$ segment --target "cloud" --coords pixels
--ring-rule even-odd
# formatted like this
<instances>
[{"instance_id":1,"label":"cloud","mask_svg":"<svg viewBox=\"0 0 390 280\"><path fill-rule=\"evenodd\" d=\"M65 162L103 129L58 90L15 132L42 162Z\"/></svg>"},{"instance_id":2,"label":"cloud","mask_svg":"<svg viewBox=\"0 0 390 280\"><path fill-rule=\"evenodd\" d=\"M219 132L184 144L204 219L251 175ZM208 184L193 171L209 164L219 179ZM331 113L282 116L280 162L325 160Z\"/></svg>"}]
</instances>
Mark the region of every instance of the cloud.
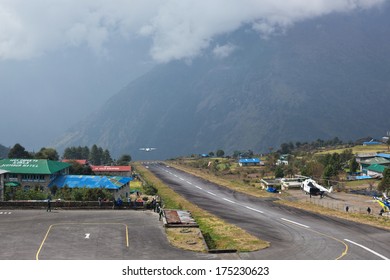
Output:
<instances>
[{"instance_id":1,"label":"cloud","mask_svg":"<svg viewBox=\"0 0 390 280\"><path fill-rule=\"evenodd\" d=\"M335 12L349 12L360 9L366 9L382 4L388 0L239 0L215 0L211 1L201 0L131 0L113 0L109 1L101 0L36 0L32 1L16 0L0 0L0 59L27 59L60 49L74 47L86 46L98 55L106 52L107 45L112 38L117 36L130 41L139 36L149 37L152 41L149 51L153 59L159 62L165 62L182 59L192 59L209 47L215 36L231 32L247 23L262 36L267 37L276 32L285 31L295 23L307 19ZM214 53L229 50L222 47L214 49Z\"/></svg>"},{"instance_id":2,"label":"cloud","mask_svg":"<svg viewBox=\"0 0 390 280\"><path fill-rule=\"evenodd\" d=\"M224 58L229 56L236 48L237 47L230 43L220 46L218 44L213 50L213 54L218 58Z\"/></svg>"}]
</instances>

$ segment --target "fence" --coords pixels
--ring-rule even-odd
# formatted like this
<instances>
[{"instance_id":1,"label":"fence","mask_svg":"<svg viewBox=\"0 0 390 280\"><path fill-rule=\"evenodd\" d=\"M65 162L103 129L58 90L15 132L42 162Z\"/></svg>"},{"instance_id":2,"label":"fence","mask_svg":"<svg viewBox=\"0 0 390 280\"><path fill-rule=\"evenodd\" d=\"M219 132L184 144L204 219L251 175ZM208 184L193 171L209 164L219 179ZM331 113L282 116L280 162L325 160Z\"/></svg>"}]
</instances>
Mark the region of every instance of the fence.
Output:
<instances>
[{"instance_id":1,"label":"fence","mask_svg":"<svg viewBox=\"0 0 390 280\"><path fill-rule=\"evenodd\" d=\"M369 205L364 205L348 204L344 201L342 201L330 199L325 196L324 198L314 197L307 197L305 198L305 202L310 203L321 206L326 208L347 212L347 205L348 207L348 211L349 213L353 213L368 214L367 208L370 207L371 211L370 215L379 216L379 215L381 208L373 203ZM384 216L383 217L390 219L390 215L387 215L390 213L386 213L382 215Z\"/></svg>"}]
</instances>

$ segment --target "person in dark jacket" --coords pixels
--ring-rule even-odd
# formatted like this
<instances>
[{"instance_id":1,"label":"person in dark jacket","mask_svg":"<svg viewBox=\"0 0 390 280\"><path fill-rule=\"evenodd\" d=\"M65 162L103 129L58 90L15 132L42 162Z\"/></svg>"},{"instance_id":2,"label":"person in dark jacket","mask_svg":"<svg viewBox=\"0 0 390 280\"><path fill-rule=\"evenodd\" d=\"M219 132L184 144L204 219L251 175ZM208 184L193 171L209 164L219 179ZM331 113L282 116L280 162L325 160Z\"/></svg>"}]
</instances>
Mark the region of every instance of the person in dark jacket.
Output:
<instances>
[{"instance_id":1,"label":"person in dark jacket","mask_svg":"<svg viewBox=\"0 0 390 280\"><path fill-rule=\"evenodd\" d=\"M47 202L47 212L51 212L51 199L52 198L48 197Z\"/></svg>"}]
</instances>

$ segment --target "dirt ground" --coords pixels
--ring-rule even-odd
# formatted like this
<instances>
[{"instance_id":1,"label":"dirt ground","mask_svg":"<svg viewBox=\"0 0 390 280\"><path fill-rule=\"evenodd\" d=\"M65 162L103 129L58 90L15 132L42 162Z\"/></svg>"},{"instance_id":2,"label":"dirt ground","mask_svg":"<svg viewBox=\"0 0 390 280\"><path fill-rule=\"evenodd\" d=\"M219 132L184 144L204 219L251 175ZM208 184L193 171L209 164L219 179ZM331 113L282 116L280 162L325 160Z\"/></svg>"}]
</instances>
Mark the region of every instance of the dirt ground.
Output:
<instances>
[{"instance_id":1,"label":"dirt ground","mask_svg":"<svg viewBox=\"0 0 390 280\"><path fill-rule=\"evenodd\" d=\"M379 215L381 208L379 204L375 201L373 197L369 196L349 193L343 192L334 192L327 194L322 198L318 196L313 196L311 197L299 189L291 189L286 192L290 195L285 198L292 201L306 202L310 202L314 204L333 209L341 211L346 211L346 207L349 207L348 211L352 213L367 213L367 208L370 207L371 209L371 214L375 215Z\"/></svg>"}]
</instances>

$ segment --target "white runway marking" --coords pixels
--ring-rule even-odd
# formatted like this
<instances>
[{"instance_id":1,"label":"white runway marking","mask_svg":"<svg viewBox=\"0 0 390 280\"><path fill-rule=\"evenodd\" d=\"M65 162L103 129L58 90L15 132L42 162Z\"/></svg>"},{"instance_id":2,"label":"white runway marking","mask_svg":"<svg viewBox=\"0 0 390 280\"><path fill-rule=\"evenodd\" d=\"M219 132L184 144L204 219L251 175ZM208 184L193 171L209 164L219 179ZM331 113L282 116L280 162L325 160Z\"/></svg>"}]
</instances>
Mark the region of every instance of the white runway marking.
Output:
<instances>
[{"instance_id":1,"label":"white runway marking","mask_svg":"<svg viewBox=\"0 0 390 280\"><path fill-rule=\"evenodd\" d=\"M198 187L200 186L195 185L195 187L201 190L204 188Z\"/></svg>"},{"instance_id":2,"label":"white runway marking","mask_svg":"<svg viewBox=\"0 0 390 280\"><path fill-rule=\"evenodd\" d=\"M225 198L222 199L224 200L231 203L235 204L237 203L233 201Z\"/></svg>"},{"instance_id":3,"label":"white runway marking","mask_svg":"<svg viewBox=\"0 0 390 280\"><path fill-rule=\"evenodd\" d=\"M90 233L85 233L85 239L89 239L90 237Z\"/></svg>"},{"instance_id":4,"label":"white runway marking","mask_svg":"<svg viewBox=\"0 0 390 280\"><path fill-rule=\"evenodd\" d=\"M246 208L253 211L260 213L262 213L262 214L265 212L249 207L250 206L245 206L245 208Z\"/></svg>"},{"instance_id":5,"label":"white runway marking","mask_svg":"<svg viewBox=\"0 0 390 280\"><path fill-rule=\"evenodd\" d=\"M370 252L375 255L376 255L381 258L385 260L388 260L388 258L374 251L373 250L366 247L353 241L347 239L343 239L348 242L349 242L366 250Z\"/></svg>"},{"instance_id":6,"label":"white runway marking","mask_svg":"<svg viewBox=\"0 0 390 280\"><path fill-rule=\"evenodd\" d=\"M205 191L211 195L215 196L217 195L209 191Z\"/></svg>"},{"instance_id":7,"label":"white runway marking","mask_svg":"<svg viewBox=\"0 0 390 280\"><path fill-rule=\"evenodd\" d=\"M0 212L0 215L4 215L3 214L5 215L13 213L11 212Z\"/></svg>"},{"instance_id":8,"label":"white runway marking","mask_svg":"<svg viewBox=\"0 0 390 280\"><path fill-rule=\"evenodd\" d=\"M311 228L309 226L302 224L301 224L297 222L292 221L284 218L280 218L283 220L287 222L295 224L306 228Z\"/></svg>"}]
</instances>

